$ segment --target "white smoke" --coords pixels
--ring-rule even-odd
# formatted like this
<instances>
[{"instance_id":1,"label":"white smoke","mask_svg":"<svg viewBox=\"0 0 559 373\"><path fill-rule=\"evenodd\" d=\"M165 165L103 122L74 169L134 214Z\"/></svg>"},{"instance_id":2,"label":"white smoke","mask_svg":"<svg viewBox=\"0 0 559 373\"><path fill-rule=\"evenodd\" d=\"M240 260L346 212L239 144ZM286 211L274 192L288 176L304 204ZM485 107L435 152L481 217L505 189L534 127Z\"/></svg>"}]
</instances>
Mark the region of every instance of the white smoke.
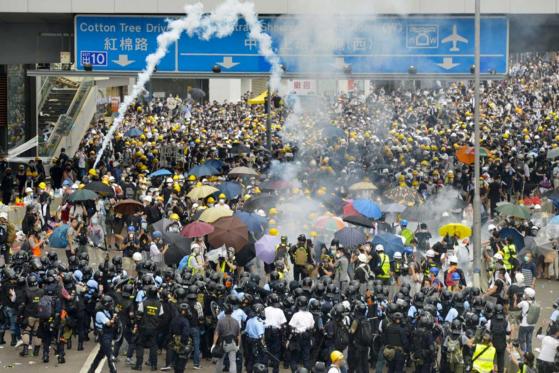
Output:
<instances>
[{"instance_id":1,"label":"white smoke","mask_svg":"<svg viewBox=\"0 0 559 373\"><path fill-rule=\"evenodd\" d=\"M146 67L138 76L138 80L134 86L130 95L126 96L119 107L118 114L103 141L102 146L94 165L94 169L100 160L106 148L112 139L114 134L121 124L128 108L144 90L144 86L148 82L160 61L164 58L168 51L168 48L180 38L184 31L191 37L196 34L207 41L213 37L222 38L232 34L239 19L244 18L250 30L249 34L251 38L258 41L259 52L271 65L270 88L279 91L282 71L279 58L272 49L272 40L270 36L262 31L262 27L254 8L254 4L237 0L227 0L208 15L204 15L204 6L200 3L185 6L185 11L187 15L178 19L168 21L167 31L157 36L157 50L146 58Z\"/></svg>"}]
</instances>

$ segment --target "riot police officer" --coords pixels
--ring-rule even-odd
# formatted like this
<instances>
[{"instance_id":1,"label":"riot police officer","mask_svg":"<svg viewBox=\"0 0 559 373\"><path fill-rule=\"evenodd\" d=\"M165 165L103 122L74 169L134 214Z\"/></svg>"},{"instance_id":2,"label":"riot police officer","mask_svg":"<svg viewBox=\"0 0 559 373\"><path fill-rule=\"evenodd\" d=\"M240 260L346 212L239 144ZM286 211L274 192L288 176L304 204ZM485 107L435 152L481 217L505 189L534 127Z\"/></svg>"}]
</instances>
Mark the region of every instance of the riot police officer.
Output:
<instances>
[{"instance_id":1,"label":"riot police officer","mask_svg":"<svg viewBox=\"0 0 559 373\"><path fill-rule=\"evenodd\" d=\"M114 311L114 304L113 300L110 296L106 295L101 298L101 309L98 310L95 317L95 327L99 335L100 348L93 361L87 373L94 373L102 360L102 359L106 357L110 373L115 373L117 372L113 357L112 342L115 336L118 315Z\"/></svg>"},{"instance_id":2,"label":"riot police officer","mask_svg":"<svg viewBox=\"0 0 559 373\"><path fill-rule=\"evenodd\" d=\"M153 285L147 287L146 299L138 305L137 312L138 310L139 321L135 327L135 331L139 337L137 342L136 351L136 363L131 370L142 370L144 348L149 348L149 364L153 372L157 369L157 340L156 340L159 324L159 319L163 314L163 309L157 293L157 288Z\"/></svg>"}]
</instances>

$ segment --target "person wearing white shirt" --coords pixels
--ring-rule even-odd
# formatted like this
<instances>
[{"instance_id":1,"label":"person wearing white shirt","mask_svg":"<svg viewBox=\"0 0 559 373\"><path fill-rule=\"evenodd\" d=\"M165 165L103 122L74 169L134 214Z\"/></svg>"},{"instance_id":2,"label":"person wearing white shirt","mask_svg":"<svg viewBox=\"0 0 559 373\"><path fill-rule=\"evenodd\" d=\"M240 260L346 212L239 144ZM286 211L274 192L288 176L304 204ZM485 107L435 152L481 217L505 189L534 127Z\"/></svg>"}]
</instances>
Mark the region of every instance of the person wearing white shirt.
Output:
<instances>
[{"instance_id":1,"label":"person wearing white shirt","mask_svg":"<svg viewBox=\"0 0 559 373\"><path fill-rule=\"evenodd\" d=\"M518 338L520 347L523 352L532 352L532 337L535 325L529 324L527 318L530 307L535 301L535 290L531 288L525 288L524 291L523 300L519 302L517 306L520 310L522 318L520 323L519 328Z\"/></svg>"},{"instance_id":2,"label":"person wearing white shirt","mask_svg":"<svg viewBox=\"0 0 559 373\"><path fill-rule=\"evenodd\" d=\"M289 322L292 331L292 335L289 342L288 350L292 353L291 362L291 368L292 372L297 371L298 365L302 364L309 372L311 368L310 363L310 332L314 327L315 324L313 315L307 310L308 300L306 296L301 296L297 298L297 306L299 310L294 314Z\"/></svg>"},{"instance_id":3,"label":"person wearing white shirt","mask_svg":"<svg viewBox=\"0 0 559 373\"><path fill-rule=\"evenodd\" d=\"M538 372L553 372L554 368L555 356L559 347L559 328L554 327L550 332L549 336L538 334L537 339L541 342L541 346L539 355L537 360Z\"/></svg>"},{"instance_id":4,"label":"person wearing white shirt","mask_svg":"<svg viewBox=\"0 0 559 373\"><path fill-rule=\"evenodd\" d=\"M268 352L276 358L270 361L272 368L272 373L279 373L279 362L281 358L281 354L282 344L281 346L283 328L287 322L287 320L283 311L280 307L280 303L278 295L273 293L268 297L268 301L271 305L265 308L264 312L265 316L265 326L266 330L265 334L266 344L268 348Z\"/></svg>"}]
</instances>

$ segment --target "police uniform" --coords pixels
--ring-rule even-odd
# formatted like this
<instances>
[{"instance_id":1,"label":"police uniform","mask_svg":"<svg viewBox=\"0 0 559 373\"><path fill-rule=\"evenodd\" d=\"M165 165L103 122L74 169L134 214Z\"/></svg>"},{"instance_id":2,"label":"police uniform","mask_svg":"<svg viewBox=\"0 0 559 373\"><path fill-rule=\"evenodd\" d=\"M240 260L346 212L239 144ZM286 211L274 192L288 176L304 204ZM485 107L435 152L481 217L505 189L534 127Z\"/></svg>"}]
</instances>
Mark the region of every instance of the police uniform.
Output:
<instances>
[{"instance_id":1,"label":"police uniform","mask_svg":"<svg viewBox=\"0 0 559 373\"><path fill-rule=\"evenodd\" d=\"M297 365L301 363L308 370L310 370L310 352L311 346L309 342L312 328L313 329L315 324L313 315L310 312L301 310L295 313L290 320L289 325L293 330L293 334L289 344L289 349L292 355L291 358L291 369L293 373L297 372Z\"/></svg>"},{"instance_id":2,"label":"police uniform","mask_svg":"<svg viewBox=\"0 0 559 373\"><path fill-rule=\"evenodd\" d=\"M107 358L107 362L110 372L111 373L115 373L117 372L115 364L113 360L113 355L112 342L114 338L115 330L111 322L114 314L109 310L100 310L96 313L95 320L95 327L99 335L100 348L91 366L88 371L88 373L94 373L103 358Z\"/></svg>"},{"instance_id":3,"label":"police uniform","mask_svg":"<svg viewBox=\"0 0 559 373\"><path fill-rule=\"evenodd\" d=\"M263 341L265 330L264 322L257 316L256 316L249 319L246 324L245 329L246 338L247 345L244 351L245 355L245 359L246 369L248 373L252 373L253 364L265 363L263 345Z\"/></svg>"},{"instance_id":4,"label":"police uniform","mask_svg":"<svg viewBox=\"0 0 559 373\"><path fill-rule=\"evenodd\" d=\"M273 359L270 359L269 363L272 367L272 373L279 373L279 361L281 357L282 342L282 328L288 322L282 309L276 307L270 306L265 308L265 323L266 331L265 329L266 344L268 351L271 355L275 356L277 360Z\"/></svg>"},{"instance_id":5,"label":"police uniform","mask_svg":"<svg viewBox=\"0 0 559 373\"><path fill-rule=\"evenodd\" d=\"M158 348L156 339L159 325L159 317L163 315L163 309L161 306L161 302L156 298L149 297L138 305L138 312L142 315L139 327L139 337L136 348L136 365L132 369L140 370L143 363L144 347L149 349L149 363L152 368L157 367L157 350Z\"/></svg>"}]
</instances>

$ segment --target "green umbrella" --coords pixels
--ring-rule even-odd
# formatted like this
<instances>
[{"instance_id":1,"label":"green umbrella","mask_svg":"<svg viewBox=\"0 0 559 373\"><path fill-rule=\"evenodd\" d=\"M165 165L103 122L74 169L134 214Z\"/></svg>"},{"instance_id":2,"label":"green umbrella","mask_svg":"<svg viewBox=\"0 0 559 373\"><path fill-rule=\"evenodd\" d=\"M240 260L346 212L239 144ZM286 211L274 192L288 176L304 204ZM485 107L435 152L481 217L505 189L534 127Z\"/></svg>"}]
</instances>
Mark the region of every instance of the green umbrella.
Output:
<instances>
[{"instance_id":1,"label":"green umbrella","mask_svg":"<svg viewBox=\"0 0 559 373\"><path fill-rule=\"evenodd\" d=\"M96 200L99 196L94 192L90 190L86 189L81 189L74 192L69 196L68 200L71 202L78 202L92 200Z\"/></svg>"},{"instance_id":2,"label":"green umbrella","mask_svg":"<svg viewBox=\"0 0 559 373\"><path fill-rule=\"evenodd\" d=\"M520 218L521 219L526 219L526 220L530 219L531 214L529 208L523 206L510 203L505 203L498 205L497 210L501 215Z\"/></svg>"}]
</instances>

